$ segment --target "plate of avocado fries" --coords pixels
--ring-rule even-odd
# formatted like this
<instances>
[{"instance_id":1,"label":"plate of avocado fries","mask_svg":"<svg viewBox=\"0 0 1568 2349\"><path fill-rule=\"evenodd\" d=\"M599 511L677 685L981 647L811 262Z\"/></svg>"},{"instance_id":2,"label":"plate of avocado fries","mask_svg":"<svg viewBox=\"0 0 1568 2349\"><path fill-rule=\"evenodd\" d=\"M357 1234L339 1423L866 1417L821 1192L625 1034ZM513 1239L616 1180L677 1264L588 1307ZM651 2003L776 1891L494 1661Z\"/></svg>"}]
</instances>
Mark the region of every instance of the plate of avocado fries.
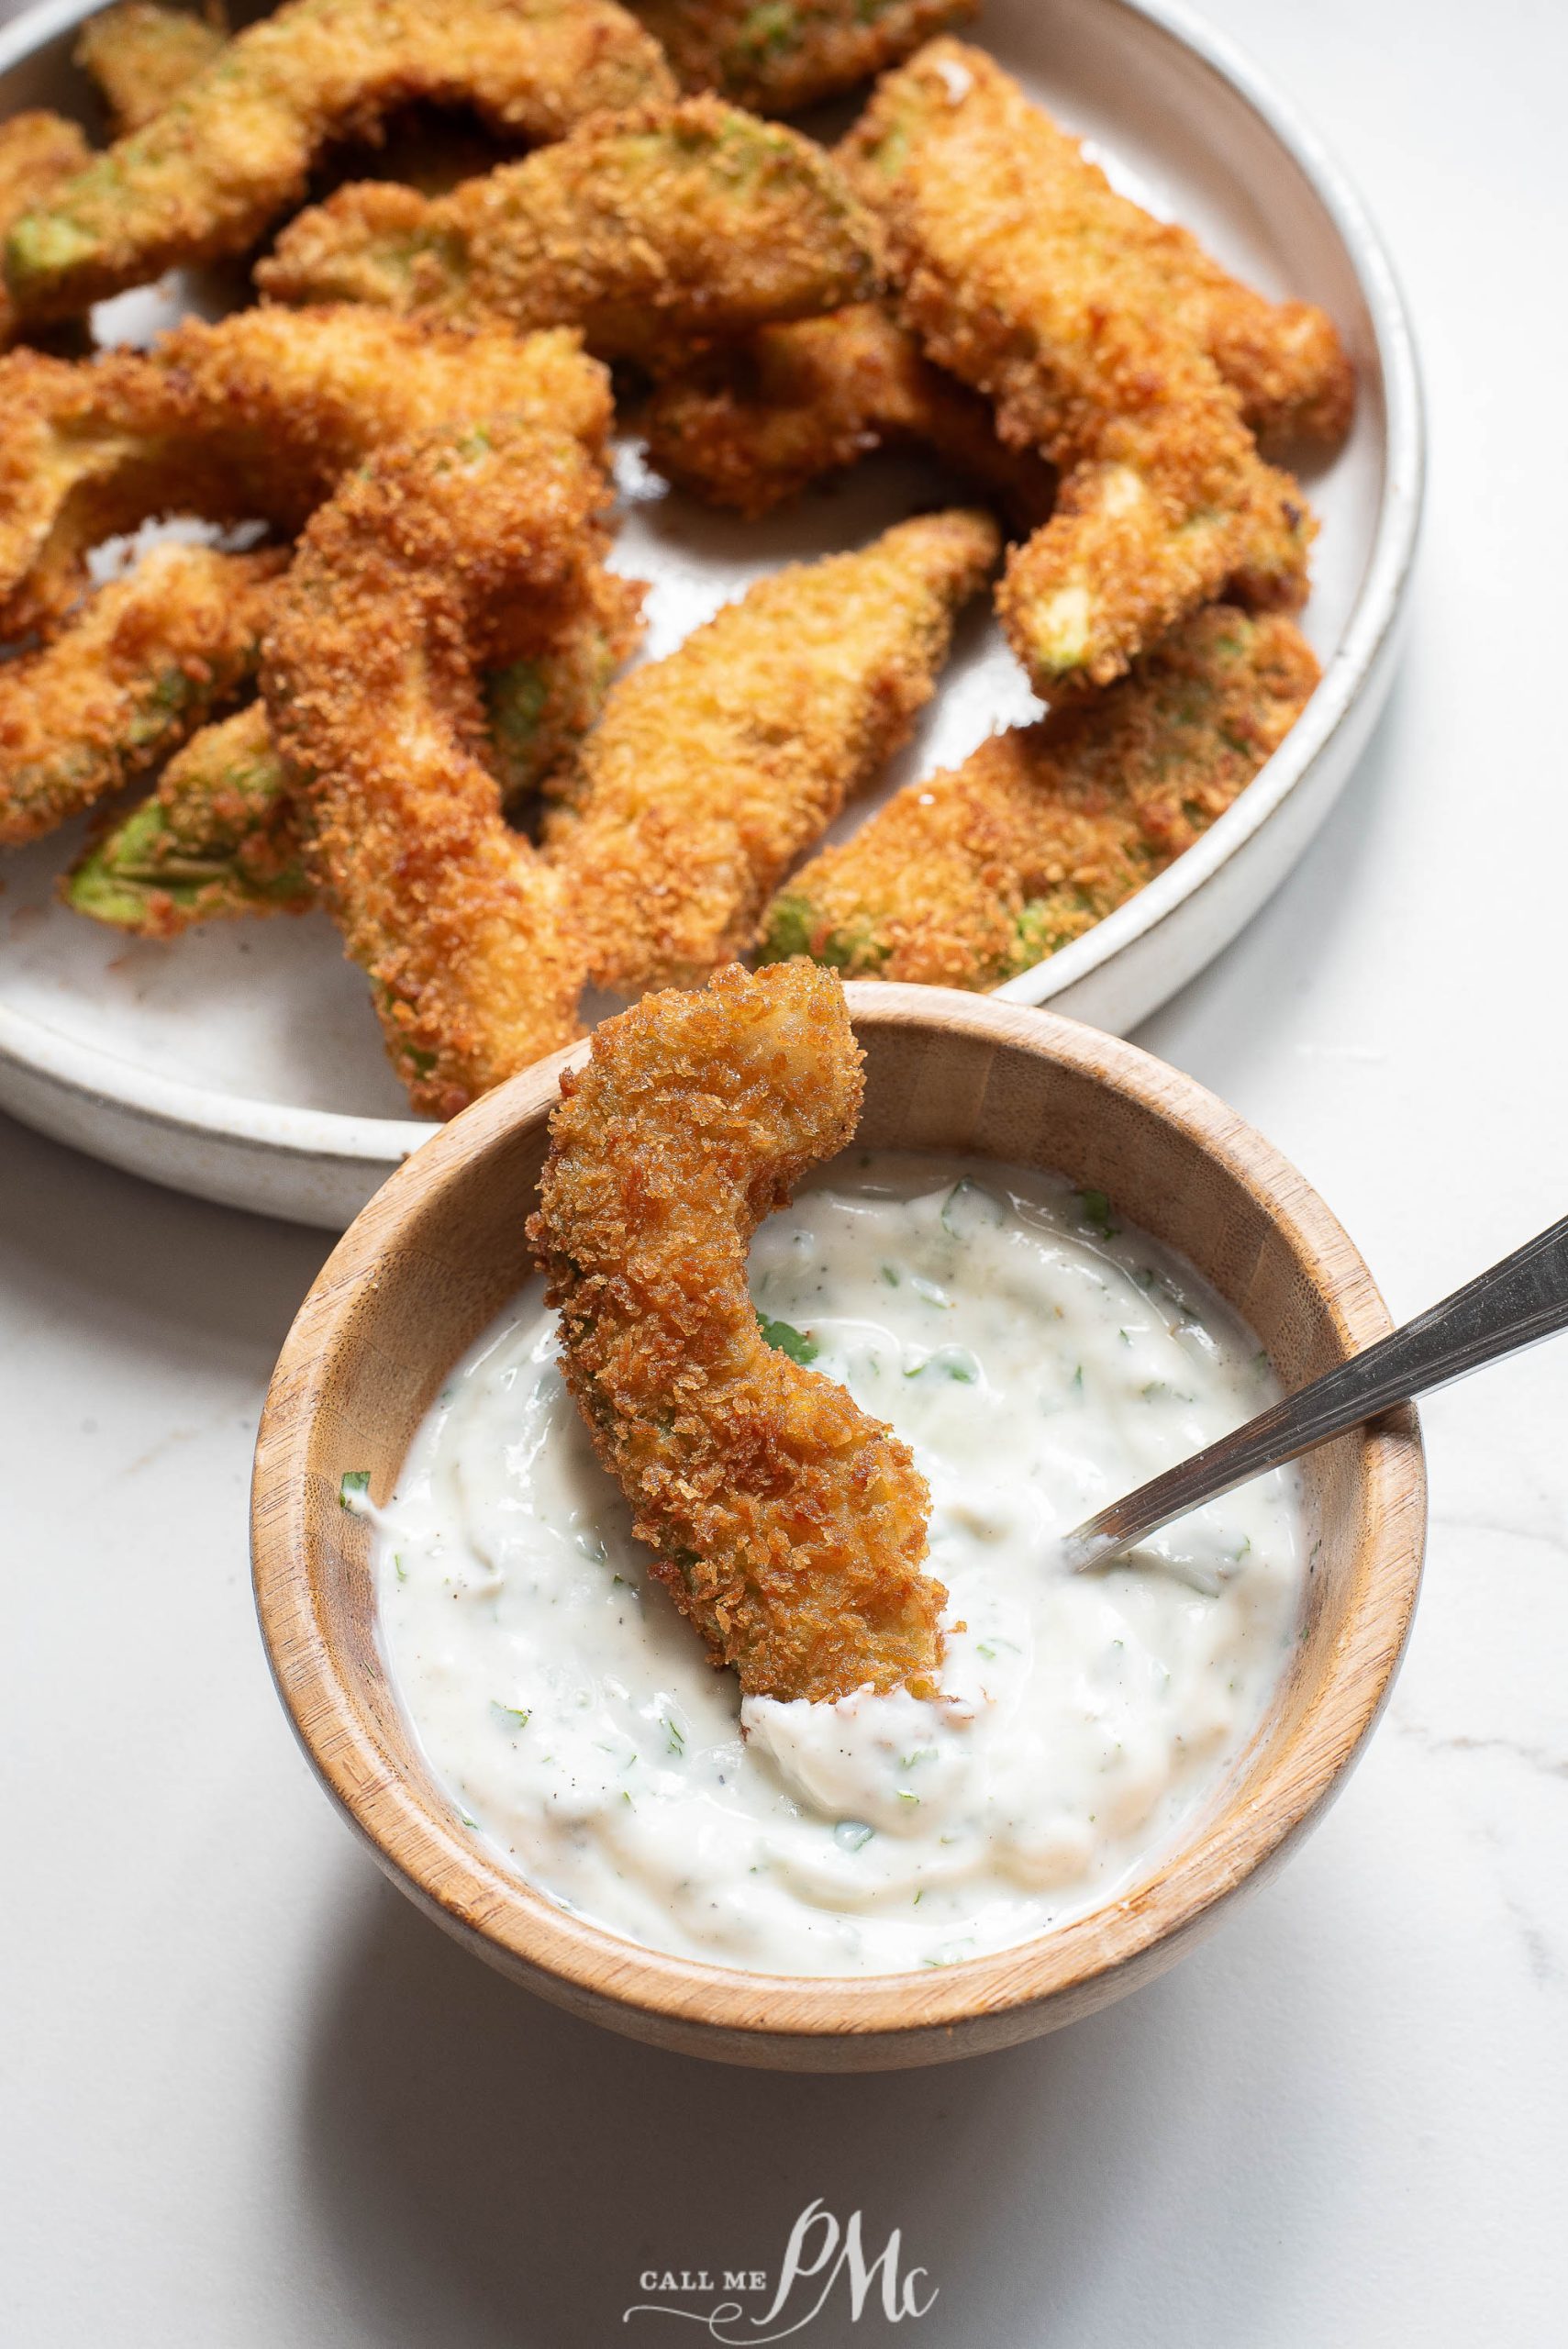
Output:
<instances>
[{"instance_id":1,"label":"plate of avocado fries","mask_svg":"<svg viewBox=\"0 0 1568 2349\"><path fill-rule=\"evenodd\" d=\"M1167 0L634 0L295 1L226 21L151 0L64 0L0 30L0 1106L103 1159L197 1195L336 1230L447 1114L651 985L693 984L727 961L808 957L851 976L992 990L1124 1033L1194 976L1258 912L1346 785L1388 689L1421 507L1424 428L1407 318L1376 231L1312 136L1231 47Z\"/></svg>"}]
</instances>

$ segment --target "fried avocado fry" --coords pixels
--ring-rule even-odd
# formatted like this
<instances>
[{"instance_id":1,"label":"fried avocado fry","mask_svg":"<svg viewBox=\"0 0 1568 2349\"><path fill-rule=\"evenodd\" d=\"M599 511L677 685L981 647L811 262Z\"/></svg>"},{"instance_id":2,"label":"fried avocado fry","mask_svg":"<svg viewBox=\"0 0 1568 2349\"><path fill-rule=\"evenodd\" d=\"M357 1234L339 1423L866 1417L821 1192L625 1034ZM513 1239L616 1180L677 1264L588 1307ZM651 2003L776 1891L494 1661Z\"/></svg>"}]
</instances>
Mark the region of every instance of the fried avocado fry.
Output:
<instances>
[{"instance_id":1,"label":"fried avocado fry","mask_svg":"<svg viewBox=\"0 0 1568 2349\"><path fill-rule=\"evenodd\" d=\"M78 125L44 109L17 114L0 125L0 238L16 219L39 203L88 163L91 150ZM0 277L0 351L8 344L17 326L16 315L3 281Z\"/></svg>"},{"instance_id":2,"label":"fried avocado fry","mask_svg":"<svg viewBox=\"0 0 1568 2349\"><path fill-rule=\"evenodd\" d=\"M228 41L221 8L208 15L151 0L117 0L117 4L90 17L77 42L72 61L93 79L104 99L114 138L123 138L144 128L218 57Z\"/></svg>"},{"instance_id":3,"label":"fried avocado fry","mask_svg":"<svg viewBox=\"0 0 1568 2349\"><path fill-rule=\"evenodd\" d=\"M749 946L762 908L783 874L905 740L947 656L956 615L984 584L999 551L996 526L981 513L950 511L900 525L862 551L772 574L693 634L671 657L630 674L616 687L571 779L569 804L546 820L545 841L574 891L595 984L627 994L665 981L700 979Z\"/></svg>"},{"instance_id":4,"label":"fried avocado fry","mask_svg":"<svg viewBox=\"0 0 1568 2349\"><path fill-rule=\"evenodd\" d=\"M231 556L201 547L167 545L152 550L130 574L100 589L65 629L39 651L0 664L0 846L17 846L39 837L164 758L254 677L272 586L287 558L281 551Z\"/></svg>"},{"instance_id":5,"label":"fried avocado fry","mask_svg":"<svg viewBox=\"0 0 1568 2349\"><path fill-rule=\"evenodd\" d=\"M916 338L879 304L866 302L823 317L764 328L738 351L717 351L707 362L657 384L635 419L646 436L648 460L667 480L706 501L756 518L797 495L814 481L856 462L879 446L928 449L997 504L1027 533L1049 518L1056 481L1051 467L1033 451L1009 449L997 436L993 410L982 397L924 358Z\"/></svg>"},{"instance_id":6,"label":"fried avocado fry","mask_svg":"<svg viewBox=\"0 0 1568 2349\"><path fill-rule=\"evenodd\" d=\"M79 913L134 934L166 939L206 920L280 910L303 911L317 899L306 864L298 809L285 763L273 747L263 705L257 704L196 733L163 771L155 793L88 849L62 886L63 900ZM640 636L643 584L606 572L586 581L583 609L565 623L552 646L494 671L482 685L487 732L477 749L499 783L508 812L557 781L596 717L617 669Z\"/></svg>"},{"instance_id":7,"label":"fried avocado fry","mask_svg":"<svg viewBox=\"0 0 1568 2349\"><path fill-rule=\"evenodd\" d=\"M667 67L653 39L612 0L449 0L439 9L421 0L295 0L239 34L162 111L13 225L5 250L5 272L20 314L39 319L75 315L98 299L156 278L165 268L244 251L279 215L301 203L312 163L333 138L368 131L396 106L417 98L469 103L502 130L550 140L595 111L674 95Z\"/></svg>"},{"instance_id":8,"label":"fried avocado fry","mask_svg":"<svg viewBox=\"0 0 1568 2349\"><path fill-rule=\"evenodd\" d=\"M637 13L662 44L684 90L712 89L762 114L791 113L847 90L904 59L929 39L973 17L979 0L630 0Z\"/></svg>"},{"instance_id":9,"label":"fried avocado fry","mask_svg":"<svg viewBox=\"0 0 1568 2349\"><path fill-rule=\"evenodd\" d=\"M1233 802L1299 716L1320 674L1311 651L1289 618L1216 605L1190 618L1138 662L1131 674L1099 696L984 742L962 767L902 790L849 841L809 862L774 899L763 928L762 955L768 963L804 953L852 975L984 989L996 985L1069 943L1162 871Z\"/></svg>"},{"instance_id":10,"label":"fried avocado fry","mask_svg":"<svg viewBox=\"0 0 1568 2349\"><path fill-rule=\"evenodd\" d=\"M747 1289L746 1252L754 1231L811 1167L850 1142L864 1084L840 988L826 974L797 964L754 975L727 968L700 995L658 994L597 1029L588 1065L564 1076L529 1239L547 1269L547 1302L560 1309L563 1374L600 1458L633 1507L635 1533L657 1553L653 1570L707 1642L715 1664L734 1666L745 1694L830 1702L863 1687L935 1696L946 1591L924 1572L929 1493L906 1446L835 1384L766 1344Z\"/></svg>"},{"instance_id":11,"label":"fried avocado fry","mask_svg":"<svg viewBox=\"0 0 1568 2349\"><path fill-rule=\"evenodd\" d=\"M272 744L264 706L255 703L202 729L168 763L155 792L84 853L61 887L64 903L105 925L144 937L170 939L195 923L229 915L305 910L317 901L305 868L296 803L286 768Z\"/></svg>"},{"instance_id":12,"label":"fried avocado fry","mask_svg":"<svg viewBox=\"0 0 1568 2349\"><path fill-rule=\"evenodd\" d=\"M251 309L210 325L187 320L146 354L119 351L83 365L23 350L0 359L0 633L15 635L67 609L83 585L86 554L98 540L159 514L196 514L223 524L260 518L291 533L369 450L386 440L494 411L525 413L574 434L595 452L603 448L613 411L607 374L566 331L520 338L497 329L463 335L349 307L300 311Z\"/></svg>"},{"instance_id":13,"label":"fried avocado fry","mask_svg":"<svg viewBox=\"0 0 1568 2349\"><path fill-rule=\"evenodd\" d=\"M499 785L476 752L484 724L476 671L543 652L576 618L603 558L604 474L573 439L499 417L476 429L440 432L384 451L351 477L309 523L280 594L263 654L262 685L272 736L303 795L310 872L354 959L370 973L389 1053L417 1109L443 1117L573 1036L586 959L562 875L504 822Z\"/></svg>"},{"instance_id":14,"label":"fried avocado fry","mask_svg":"<svg viewBox=\"0 0 1568 2349\"><path fill-rule=\"evenodd\" d=\"M605 120L432 201L391 184L353 184L293 222L256 276L263 292L283 300L365 300L450 325L579 326L595 352L657 363L691 338L736 337L770 319L810 316L869 293L876 286L875 232L823 150L795 133L706 96Z\"/></svg>"},{"instance_id":15,"label":"fried avocado fry","mask_svg":"<svg viewBox=\"0 0 1568 2349\"><path fill-rule=\"evenodd\" d=\"M1003 438L1048 454L1063 476L1053 518L1011 558L997 605L1010 640L1042 696L1109 683L1167 629L1244 573L1281 604L1302 599L1310 521L1296 484L1261 462L1234 392L1199 342L1160 267L1129 230L1129 207L1070 139L980 50L941 40L884 81L842 151L855 186L886 226L905 316L934 358L995 402Z\"/></svg>"},{"instance_id":16,"label":"fried avocado fry","mask_svg":"<svg viewBox=\"0 0 1568 2349\"><path fill-rule=\"evenodd\" d=\"M1030 160L1059 218L1051 233L1062 234L1063 209L1076 209L1085 241L1103 240L1132 255L1146 273L1148 295L1205 351L1240 401L1244 420L1259 439L1338 441L1349 426L1354 404L1355 373L1332 321L1318 306L1296 300L1273 301L1229 274L1185 228L1157 218L1112 189L1102 173L1038 109L1029 108L1016 86L984 53L952 42L932 50L931 61L966 106L989 111L999 137L1016 135L1020 109L1041 152ZM1041 122L1053 135L1040 139Z\"/></svg>"},{"instance_id":17,"label":"fried avocado fry","mask_svg":"<svg viewBox=\"0 0 1568 2349\"><path fill-rule=\"evenodd\" d=\"M736 349L720 348L657 384L636 415L651 465L673 484L710 504L758 518L881 448L922 447L967 477L1027 533L1050 518L1057 481L1050 464L1031 448L1009 448L999 437L990 403L925 357L917 338L884 306L868 302L820 317L766 327ZM1297 527L1289 523L1274 554L1253 579L1242 573L1240 583L1253 600L1290 600L1299 577L1300 551ZM1283 393L1275 408L1286 429L1316 430L1322 407L1292 409ZM1260 337L1252 341L1260 381L1281 346ZM1216 349L1217 362L1229 380L1227 351ZM1237 287L1242 304L1260 299ZM1319 378L1323 401L1334 395ZM1232 284L1208 263L1224 287Z\"/></svg>"}]
</instances>

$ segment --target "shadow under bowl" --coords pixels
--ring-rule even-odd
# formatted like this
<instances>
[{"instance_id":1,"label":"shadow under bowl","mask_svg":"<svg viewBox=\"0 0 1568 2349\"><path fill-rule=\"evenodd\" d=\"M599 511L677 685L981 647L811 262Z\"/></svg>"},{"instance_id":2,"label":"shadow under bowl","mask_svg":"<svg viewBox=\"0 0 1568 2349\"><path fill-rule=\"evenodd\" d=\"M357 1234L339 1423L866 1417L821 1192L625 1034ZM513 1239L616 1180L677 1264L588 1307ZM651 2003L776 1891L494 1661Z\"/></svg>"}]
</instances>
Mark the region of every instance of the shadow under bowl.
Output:
<instances>
[{"instance_id":1,"label":"shadow under bowl","mask_svg":"<svg viewBox=\"0 0 1568 2349\"><path fill-rule=\"evenodd\" d=\"M739 1972L644 1948L561 1908L502 1865L432 1777L389 1680L378 1636L369 1525L339 1506L343 1474L369 1468L373 1498L388 1497L422 1418L455 1363L533 1271L525 1234L562 1069L587 1046L534 1068L480 1101L420 1149L361 1212L314 1284L278 1360L259 1436L251 1508L255 1584L261 1629L283 1700L317 1773L396 1884L479 1955L559 2005L638 2038L722 2060L781 2068L846 2071L907 2066L1000 2048L1078 2018L1162 1972L1214 1926L1229 1900L1264 1879L1337 1790L1378 1716L1406 1641L1418 1583L1426 1519L1424 1463L1414 1413L1403 1411L1340 1439L1303 1462L1309 1564L1301 1638L1271 1711L1217 1796L1131 1887L1089 1914L1002 1953L918 1975L811 1978ZM1204 1089L1140 1050L1050 1013L943 990L870 984L845 990L866 1060L867 1095L856 1146L952 1151L1047 1169L1108 1196L1119 1216L1184 1256L1252 1329L1290 1390L1385 1335L1389 1318L1363 1262L1319 1198L1273 1148Z\"/></svg>"}]
</instances>

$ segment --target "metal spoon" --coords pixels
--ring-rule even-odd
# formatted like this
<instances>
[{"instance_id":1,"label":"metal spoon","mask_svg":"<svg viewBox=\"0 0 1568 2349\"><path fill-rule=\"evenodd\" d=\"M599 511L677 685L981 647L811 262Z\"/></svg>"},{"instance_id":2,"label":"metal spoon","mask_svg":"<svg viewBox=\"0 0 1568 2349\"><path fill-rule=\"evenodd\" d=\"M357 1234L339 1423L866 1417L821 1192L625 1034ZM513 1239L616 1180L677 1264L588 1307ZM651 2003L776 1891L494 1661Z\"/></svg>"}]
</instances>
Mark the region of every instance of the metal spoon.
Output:
<instances>
[{"instance_id":1,"label":"metal spoon","mask_svg":"<svg viewBox=\"0 0 1568 2349\"><path fill-rule=\"evenodd\" d=\"M1568 1328L1568 1219L1564 1219L1430 1309L1190 1458L1098 1512L1068 1535L1063 1545L1070 1572L1104 1564L1173 1520L1238 1485L1287 1462L1383 1412Z\"/></svg>"}]
</instances>

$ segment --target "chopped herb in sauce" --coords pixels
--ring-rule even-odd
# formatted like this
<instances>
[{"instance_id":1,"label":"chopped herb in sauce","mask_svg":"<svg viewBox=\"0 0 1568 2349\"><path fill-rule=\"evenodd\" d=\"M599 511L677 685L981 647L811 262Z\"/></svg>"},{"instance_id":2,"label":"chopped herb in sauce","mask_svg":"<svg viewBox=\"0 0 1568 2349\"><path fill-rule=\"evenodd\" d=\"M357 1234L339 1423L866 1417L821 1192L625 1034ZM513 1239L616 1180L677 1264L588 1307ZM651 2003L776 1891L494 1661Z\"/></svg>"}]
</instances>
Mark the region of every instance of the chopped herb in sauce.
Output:
<instances>
[{"instance_id":1,"label":"chopped herb in sauce","mask_svg":"<svg viewBox=\"0 0 1568 2349\"><path fill-rule=\"evenodd\" d=\"M922 1275L912 1275L910 1285L917 1294L929 1302L944 1309L952 1309L954 1302L937 1283Z\"/></svg>"},{"instance_id":2,"label":"chopped herb in sauce","mask_svg":"<svg viewBox=\"0 0 1568 2349\"><path fill-rule=\"evenodd\" d=\"M1084 1221L1103 1239L1109 1240L1118 1236L1121 1228L1113 1221L1109 1199L1106 1192L1096 1189L1083 1189L1076 1194Z\"/></svg>"},{"instance_id":3,"label":"chopped herb in sauce","mask_svg":"<svg viewBox=\"0 0 1568 2349\"><path fill-rule=\"evenodd\" d=\"M905 1368L903 1374L906 1378L914 1378L929 1373L963 1384L976 1384L981 1377L981 1367L977 1358L966 1348L948 1346L938 1350Z\"/></svg>"},{"instance_id":4,"label":"chopped herb in sauce","mask_svg":"<svg viewBox=\"0 0 1568 2349\"><path fill-rule=\"evenodd\" d=\"M786 1321L772 1319L759 1312L757 1316L760 1331L766 1344L783 1353L801 1366L810 1365L821 1350L814 1338Z\"/></svg>"}]
</instances>

